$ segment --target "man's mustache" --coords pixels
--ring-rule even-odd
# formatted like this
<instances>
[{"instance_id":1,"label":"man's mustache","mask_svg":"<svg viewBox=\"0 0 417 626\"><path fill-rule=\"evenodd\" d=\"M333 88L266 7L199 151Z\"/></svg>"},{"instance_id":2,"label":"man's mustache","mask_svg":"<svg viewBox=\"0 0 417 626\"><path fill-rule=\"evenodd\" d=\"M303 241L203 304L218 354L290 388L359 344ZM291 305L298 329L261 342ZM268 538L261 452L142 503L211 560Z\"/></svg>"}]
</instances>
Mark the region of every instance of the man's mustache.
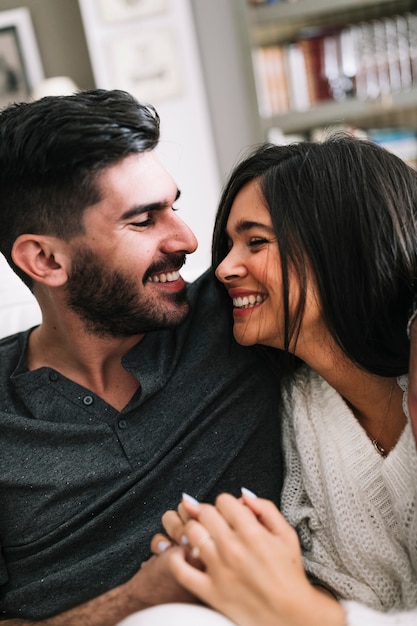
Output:
<instances>
[{"instance_id":1,"label":"man's mustache","mask_svg":"<svg viewBox=\"0 0 417 626\"><path fill-rule=\"evenodd\" d=\"M186 254L171 254L166 256L159 261L152 264L145 273L143 279L143 283L146 283L147 281L152 275L164 272L167 272L181 269L186 262Z\"/></svg>"}]
</instances>

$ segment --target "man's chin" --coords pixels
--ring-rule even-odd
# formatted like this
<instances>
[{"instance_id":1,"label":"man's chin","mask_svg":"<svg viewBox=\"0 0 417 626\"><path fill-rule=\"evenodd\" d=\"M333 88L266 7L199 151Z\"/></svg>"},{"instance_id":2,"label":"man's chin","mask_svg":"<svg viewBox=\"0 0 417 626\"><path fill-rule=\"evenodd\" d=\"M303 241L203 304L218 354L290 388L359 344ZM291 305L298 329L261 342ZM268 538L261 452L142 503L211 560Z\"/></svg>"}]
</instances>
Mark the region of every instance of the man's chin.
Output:
<instances>
[{"instance_id":1,"label":"man's chin","mask_svg":"<svg viewBox=\"0 0 417 626\"><path fill-rule=\"evenodd\" d=\"M174 328L182 324L187 318L189 314L190 310L190 306L187 300L181 307L173 311L171 315L167 314L165 320L165 328ZM163 324L158 327L163 327Z\"/></svg>"}]
</instances>

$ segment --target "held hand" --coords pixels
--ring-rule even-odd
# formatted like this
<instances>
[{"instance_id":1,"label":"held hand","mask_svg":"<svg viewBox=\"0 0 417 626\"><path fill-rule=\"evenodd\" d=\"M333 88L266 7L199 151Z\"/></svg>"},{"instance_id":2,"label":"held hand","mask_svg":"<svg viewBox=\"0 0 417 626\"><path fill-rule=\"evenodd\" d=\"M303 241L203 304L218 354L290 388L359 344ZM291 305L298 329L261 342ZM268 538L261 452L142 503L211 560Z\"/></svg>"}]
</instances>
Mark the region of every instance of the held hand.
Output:
<instances>
[{"instance_id":1,"label":"held hand","mask_svg":"<svg viewBox=\"0 0 417 626\"><path fill-rule=\"evenodd\" d=\"M173 576L168 563L167 552L158 556L154 556L143 563L141 568L137 574L127 583L130 593L140 596L142 603L148 606L171 602L199 603L199 601L195 596L180 585ZM169 550L173 552L177 550L181 552L181 548L174 547Z\"/></svg>"},{"instance_id":2,"label":"held hand","mask_svg":"<svg viewBox=\"0 0 417 626\"><path fill-rule=\"evenodd\" d=\"M177 511L170 510L165 512L162 518L162 523L167 534L167 537L159 533L153 537L151 544L151 549L154 554L159 554L171 545L183 545L185 524L190 518L195 516L196 511L192 504L193 500L198 507L198 502L184 493L185 499L179 505ZM189 499L191 503L187 503L186 499Z\"/></svg>"},{"instance_id":3,"label":"held hand","mask_svg":"<svg viewBox=\"0 0 417 626\"><path fill-rule=\"evenodd\" d=\"M216 507L202 503L196 507L198 519L186 522L185 532L195 557L199 557L205 566L205 571L199 571L187 563L183 552L167 550L167 554L172 572L180 584L241 626L254 626L261 623L265 626L328 626L341 626L344 622L344 612L339 604L311 586L305 575L297 535L272 503L247 494L243 496L243 503L228 494L223 494L216 500Z\"/></svg>"},{"instance_id":4,"label":"held hand","mask_svg":"<svg viewBox=\"0 0 417 626\"><path fill-rule=\"evenodd\" d=\"M164 513L162 517L162 522L168 536L159 533L154 536L151 542L151 550L153 554L158 555L175 545L182 546L184 553L184 558L192 565L200 570L204 569L203 563L197 558L193 557L185 532L185 525L188 520L197 516L199 504L194 498L183 493L183 500L180 504L177 512L171 510Z\"/></svg>"}]
</instances>

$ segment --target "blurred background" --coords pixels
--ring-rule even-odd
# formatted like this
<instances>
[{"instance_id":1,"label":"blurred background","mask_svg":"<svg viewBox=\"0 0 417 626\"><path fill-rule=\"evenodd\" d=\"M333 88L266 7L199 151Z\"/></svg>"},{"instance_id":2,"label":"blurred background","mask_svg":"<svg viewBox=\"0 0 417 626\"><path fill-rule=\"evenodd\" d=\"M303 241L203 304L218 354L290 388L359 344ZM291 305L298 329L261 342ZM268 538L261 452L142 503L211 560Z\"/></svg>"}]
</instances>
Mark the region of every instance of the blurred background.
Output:
<instances>
[{"instance_id":1,"label":"blurred background","mask_svg":"<svg viewBox=\"0 0 417 626\"><path fill-rule=\"evenodd\" d=\"M64 93L97 87L128 89L139 99L154 104L161 116L161 158L182 191L179 207L184 220L193 228L200 242L198 251L188 259L184 275L190 281L209 266L211 233L218 200L226 176L247 147L266 140L284 144L306 138L319 141L338 128L383 144L415 167L417 158L417 0L309 0L287 1L225 0L0 0L0 108L11 101L35 98L50 93ZM19 299L36 316L38 312L31 296L0 257L0 336L8 298Z\"/></svg>"}]
</instances>

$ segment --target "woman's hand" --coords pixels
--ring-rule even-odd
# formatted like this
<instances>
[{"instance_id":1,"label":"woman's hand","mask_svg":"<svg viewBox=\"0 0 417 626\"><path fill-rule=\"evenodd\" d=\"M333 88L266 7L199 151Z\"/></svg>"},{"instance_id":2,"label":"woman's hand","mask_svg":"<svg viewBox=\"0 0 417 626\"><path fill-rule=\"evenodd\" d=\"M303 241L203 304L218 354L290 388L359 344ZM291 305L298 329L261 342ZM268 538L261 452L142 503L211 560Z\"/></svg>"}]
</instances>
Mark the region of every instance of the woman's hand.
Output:
<instances>
[{"instance_id":1,"label":"woman's hand","mask_svg":"<svg viewBox=\"0 0 417 626\"><path fill-rule=\"evenodd\" d=\"M177 581L188 590L241 626L304 626L344 626L344 611L337 601L321 593L310 584L304 572L297 534L287 523L275 506L269 501L257 498L247 491L240 501L228 494L219 495L215 506L183 500L182 505L188 516L193 517L184 523L181 532L186 537L191 555L205 564L202 572L187 561L185 550L168 551L169 565ZM167 524L178 540L178 520L174 520L169 516Z\"/></svg>"},{"instance_id":2,"label":"woman's hand","mask_svg":"<svg viewBox=\"0 0 417 626\"><path fill-rule=\"evenodd\" d=\"M185 527L185 523L190 519L195 516L196 512L192 505L188 504L189 512L185 505L187 502L194 503L198 506L198 501L185 494L183 496L183 502L180 503L177 511L170 510L166 511L162 517L162 523L167 534L165 535L159 533L154 536L151 542L151 551L156 555L160 554L172 545L183 545L185 548L186 538L184 533Z\"/></svg>"}]
</instances>

